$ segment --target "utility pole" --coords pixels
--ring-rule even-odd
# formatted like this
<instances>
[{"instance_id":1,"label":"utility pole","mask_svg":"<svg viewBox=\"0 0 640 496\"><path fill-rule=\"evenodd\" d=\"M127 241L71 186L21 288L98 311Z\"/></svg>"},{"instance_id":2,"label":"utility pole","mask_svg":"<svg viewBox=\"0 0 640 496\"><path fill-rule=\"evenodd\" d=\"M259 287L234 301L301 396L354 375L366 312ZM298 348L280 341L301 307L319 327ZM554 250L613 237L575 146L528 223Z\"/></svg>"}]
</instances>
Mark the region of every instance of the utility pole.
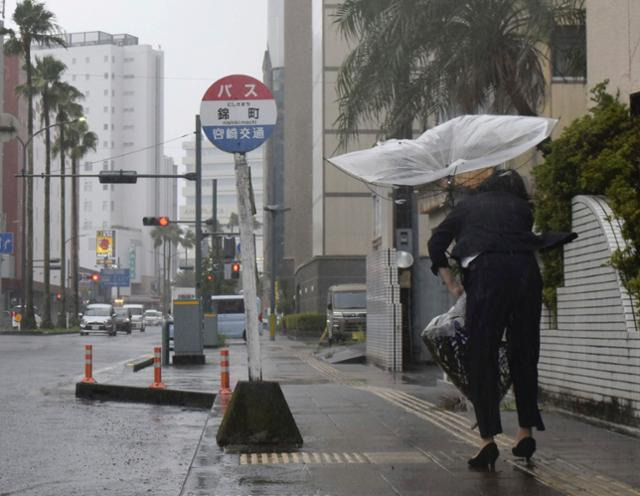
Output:
<instances>
[{"instance_id":1,"label":"utility pole","mask_svg":"<svg viewBox=\"0 0 640 496\"><path fill-rule=\"evenodd\" d=\"M249 381L262 381L262 374L258 326L257 291L255 264L255 246L253 232L254 225L251 204L250 180L249 169L244 153L234 153L236 182L238 194L239 226L240 230L241 256L243 293L245 302L246 328Z\"/></svg>"}]
</instances>

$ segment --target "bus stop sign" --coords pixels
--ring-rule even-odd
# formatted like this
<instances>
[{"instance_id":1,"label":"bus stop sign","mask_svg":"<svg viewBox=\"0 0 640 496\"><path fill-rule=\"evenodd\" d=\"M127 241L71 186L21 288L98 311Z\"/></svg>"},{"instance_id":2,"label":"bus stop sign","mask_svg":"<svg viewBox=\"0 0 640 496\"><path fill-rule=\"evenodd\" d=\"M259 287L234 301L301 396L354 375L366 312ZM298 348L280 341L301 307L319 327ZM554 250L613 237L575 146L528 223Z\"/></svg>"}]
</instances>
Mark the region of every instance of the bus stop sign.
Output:
<instances>
[{"instance_id":1,"label":"bus stop sign","mask_svg":"<svg viewBox=\"0 0 640 496\"><path fill-rule=\"evenodd\" d=\"M244 75L230 75L216 81L206 91L202 99L200 110L200 117L203 130L208 139L218 148L229 153L245 153L259 147L270 137L277 120L277 110L275 101L270 89L257 79Z\"/></svg>"}]
</instances>

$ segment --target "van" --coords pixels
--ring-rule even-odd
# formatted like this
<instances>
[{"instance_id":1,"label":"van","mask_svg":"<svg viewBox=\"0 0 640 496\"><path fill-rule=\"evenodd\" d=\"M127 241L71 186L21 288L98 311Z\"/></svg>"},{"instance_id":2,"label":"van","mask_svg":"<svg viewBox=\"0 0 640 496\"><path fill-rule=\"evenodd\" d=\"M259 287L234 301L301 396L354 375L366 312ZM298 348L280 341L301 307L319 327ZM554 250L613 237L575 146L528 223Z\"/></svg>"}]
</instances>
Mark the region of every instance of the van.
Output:
<instances>
[{"instance_id":1,"label":"van","mask_svg":"<svg viewBox=\"0 0 640 496\"><path fill-rule=\"evenodd\" d=\"M244 295L215 295L211 296L212 307L211 312L217 314L217 331L219 335L223 335L228 338L241 338L246 340L246 323ZM257 298L258 325L258 329L261 335L262 327L262 315L260 312L260 298Z\"/></svg>"},{"instance_id":2,"label":"van","mask_svg":"<svg viewBox=\"0 0 640 496\"><path fill-rule=\"evenodd\" d=\"M122 308L128 309L131 315L131 329L138 329L142 332L146 331L145 330L143 320L144 306L141 304L125 304Z\"/></svg>"},{"instance_id":3,"label":"van","mask_svg":"<svg viewBox=\"0 0 640 496\"><path fill-rule=\"evenodd\" d=\"M364 332L366 329L367 301L366 284L341 284L329 287L327 298L327 329L328 337L330 342L345 340L347 337L351 337L354 332Z\"/></svg>"}]
</instances>

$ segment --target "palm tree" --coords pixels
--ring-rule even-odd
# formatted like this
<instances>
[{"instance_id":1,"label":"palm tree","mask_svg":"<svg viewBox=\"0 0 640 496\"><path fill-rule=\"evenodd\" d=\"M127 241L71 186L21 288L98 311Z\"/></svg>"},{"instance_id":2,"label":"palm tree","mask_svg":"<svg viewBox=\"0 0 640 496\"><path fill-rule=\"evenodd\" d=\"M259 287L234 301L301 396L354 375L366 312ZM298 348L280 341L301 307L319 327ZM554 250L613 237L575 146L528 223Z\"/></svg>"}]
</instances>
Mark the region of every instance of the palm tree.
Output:
<instances>
[{"instance_id":1,"label":"palm tree","mask_svg":"<svg viewBox=\"0 0 640 496\"><path fill-rule=\"evenodd\" d=\"M411 137L411 124L416 118L425 123L428 116L476 112L481 109L496 112L536 115L545 94L545 81L542 64L548 55L541 47L549 45L554 27L559 23L583 23L583 0L347 0L338 8L335 22L343 36L355 45L341 67L337 82L340 111L336 122L343 146L357 132L358 126L365 120L372 119L381 123L382 133L389 137Z\"/></svg>"},{"instance_id":2,"label":"palm tree","mask_svg":"<svg viewBox=\"0 0 640 496\"><path fill-rule=\"evenodd\" d=\"M164 227L158 226L153 229L150 234L153 240L155 249L163 245L163 291L163 312L168 308L169 288L169 282L171 271L171 255L172 247L180 243L183 231L178 225L173 223Z\"/></svg>"},{"instance_id":3,"label":"palm tree","mask_svg":"<svg viewBox=\"0 0 640 496\"><path fill-rule=\"evenodd\" d=\"M41 59L37 57L32 81L33 87L39 94L41 103L40 114L45 136L44 214L44 298L41 328L53 328L53 323L51 318L50 263L50 181L51 165L51 114L56 108L60 96L55 87L60 81L60 77L66 68L65 64L51 56L46 56Z\"/></svg>"},{"instance_id":4,"label":"palm tree","mask_svg":"<svg viewBox=\"0 0 640 496\"><path fill-rule=\"evenodd\" d=\"M0 28L0 35L8 35L8 39L4 45L5 53L12 55L23 55L25 60L26 81L28 106L27 123L27 134L30 139L33 135L34 116L33 101L31 53L31 43L37 43L48 47L53 46L66 46L64 38L60 36L60 32L56 23L54 14L46 9L45 4L34 0L24 0L17 4L12 19L18 27L18 34L12 29ZM26 276L26 304L25 313L22 323L23 329L32 329L36 327L33 305L33 179L28 178L25 198L27 215L26 224L27 236L26 259L26 274L22 274L23 284ZM33 143L29 142L27 174L33 174Z\"/></svg>"},{"instance_id":5,"label":"palm tree","mask_svg":"<svg viewBox=\"0 0 640 496\"><path fill-rule=\"evenodd\" d=\"M76 100L83 98L83 94L73 86L65 82L59 82L55 88L57 94L56 119L58 126L58 138L53 148L54 154L60 154L60 169L61 173L60 192L60 258L61 262L60 281L62 288L61 308L58 317L57 327L66 327L67 322L66 318L67 306L66 277L67 279L66 266L66 171L65 157L68 149L74 145L65 135L65 128L70 121L80 119L82 115L82 106Z\"/></svg>"},{"instance_id":6,"label":"palm tree","mask_svg":"<svg viewBox=\"0 0 640 496\"><path fill-rule=\"evenodd\" d=\"M185 249L185 266L188 262L188 250L194 247L196 239L195 238L195 232L189 228L180 239L179 242L181 246Z\"/></svg>"},{"instance_id":7,"label":"palm tree","mask_svg":"<svg viewBox=\"0 0 640 496\"><path fill-rule=\"evenodd\" d=\"M86 122L82 120L77 120L69 123L64 132L68 138L68 146L70 151L71 163L72 186L71 207L72 212L71 223L71 275L73 283L73 316L71 322L74 326L78 324L78 317L80 310L79 287L79 212L78 179L77 177L79 160L91 150L95 151L96 149L98 138L96 134L88 130L88 126Z\"/></svg>"}]
</instances>

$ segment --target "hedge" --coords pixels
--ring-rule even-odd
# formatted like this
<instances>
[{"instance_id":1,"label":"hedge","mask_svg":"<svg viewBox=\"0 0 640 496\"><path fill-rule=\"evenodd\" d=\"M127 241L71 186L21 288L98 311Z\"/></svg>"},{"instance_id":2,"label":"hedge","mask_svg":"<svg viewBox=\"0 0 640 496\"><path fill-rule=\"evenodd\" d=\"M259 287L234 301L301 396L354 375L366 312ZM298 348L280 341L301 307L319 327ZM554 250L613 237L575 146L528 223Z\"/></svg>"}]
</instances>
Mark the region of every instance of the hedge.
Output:
<instances>
[{"instance_id":1,"label":"hedge","mask_svg":"<svg viewBox=\"0 0 640 496\"><path fill-rule=\"evenodd\" d=\"M284 315L284 324L287 334L291 334L296 335L300 334L320 336L324 331L326 324L326 315L322 313L298 313L298 314Z\"/></svg>"}]
</instances>

